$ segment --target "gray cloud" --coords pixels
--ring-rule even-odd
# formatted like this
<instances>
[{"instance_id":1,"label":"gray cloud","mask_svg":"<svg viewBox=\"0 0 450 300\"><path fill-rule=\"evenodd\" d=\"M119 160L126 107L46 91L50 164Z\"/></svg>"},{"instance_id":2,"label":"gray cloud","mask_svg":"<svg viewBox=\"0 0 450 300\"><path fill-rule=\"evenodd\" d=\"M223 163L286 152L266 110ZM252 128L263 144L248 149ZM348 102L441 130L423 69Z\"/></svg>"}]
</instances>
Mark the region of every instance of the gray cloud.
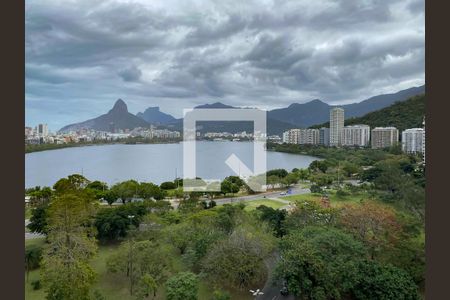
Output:
<instances>
[{"instance_id":1,"label":"gray cloud","mask_svg":"<svg viewBox=\"0 0 450 300\"><path fill-rule=\"evenodd\" d=\"M117 98L125 99L131 112L143 111L146 107L158 105L164 111L180 116L183 109L207 102L220 101L233 105L273 108L318 98L330 103L341 103L359 100L382 93L395 91L424 83L424 0L388 0L268 1L166 1L76 0L70 6L55 0L33 0L26 3L26 121L31 125L40 122L48 122L54 130L65 124L93 117L108 110Z\"/></svg>"},{"instance_id":2,"label":"gray cloud","mask_svg":"<svg viewBox=\"0 0 450 300\"><path fill-rule=\"evenodd\" d=\"M142 71L140 69L133 65L118 72L118 74L123 80L128 82L139 81L142 75Z\"/></svg>"}]
</instances>

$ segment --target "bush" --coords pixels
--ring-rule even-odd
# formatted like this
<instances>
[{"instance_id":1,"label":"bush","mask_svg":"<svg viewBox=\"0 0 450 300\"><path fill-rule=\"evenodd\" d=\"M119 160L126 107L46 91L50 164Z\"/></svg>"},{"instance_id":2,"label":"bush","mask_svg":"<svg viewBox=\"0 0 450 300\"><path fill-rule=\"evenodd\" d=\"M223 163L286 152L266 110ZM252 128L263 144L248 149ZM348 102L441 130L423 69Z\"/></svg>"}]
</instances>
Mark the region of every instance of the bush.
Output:
<instances>
[{"instance_id":1,"label":"bush","mask_svg":"<svg viewBox=\"0 0 450 300\"><path fill-rule=\"evenodd\" d=\"M319 186L315 184L311 185L310 189L311 193L323 193L323 189Z\"/></svg>"},{"instance_id":2,"label":"bush","mask_svg":"<svg viewBox=\"0 0 450 300\"><path fill-rule=\"evenodd\" d=\"M343 198L349 195L349 193L342 189L338 189L336 193L336 196L339 198Z\"/></svg>"},{"instance_id":3,"label":"bush","mask_svg":"<svg viewBox=\"0 0 450 300\"><path fill-rule=\"evenodd\" d=\"M31 285L33 289L33 290L37 290L41 289L41 284L40 280L33 280L31 283Z\"/></svg>"},{"instance_id":4,"label":"bush","mask_svg":"<svg viewBox=\"0 0 450 300\"><path fill-rule=\"evenodd\" d=\"M228 292L219 290L215 290L213 294L213 300L231 300L231 296Z\"/></svg>"}]
</instances>

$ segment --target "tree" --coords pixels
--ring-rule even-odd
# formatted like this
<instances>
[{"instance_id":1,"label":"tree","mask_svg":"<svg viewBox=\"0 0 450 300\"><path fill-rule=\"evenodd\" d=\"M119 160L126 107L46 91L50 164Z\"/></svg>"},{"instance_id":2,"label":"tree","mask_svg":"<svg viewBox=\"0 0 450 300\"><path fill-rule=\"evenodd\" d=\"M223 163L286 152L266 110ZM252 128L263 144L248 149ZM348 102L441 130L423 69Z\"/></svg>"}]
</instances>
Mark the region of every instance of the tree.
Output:
<instances>
[{"instance_id":1,"label":"tree","mask_svg":"<svg viewBox=\"0 0 450 300\"><path fill-rule=\"evenodd\" d=\"M268 207L264 205L260 205L255 209L260 212L259 216L261 220L268 222L272 229L273 229L275 237L282 237L286 232L284 226L284 222L286 218L287 214L286 210L277 210L270 207Z\"/></svg>"},{"instance_id":2,"label":"tree","mask_svg":"<svg viewBox=\"0 0 450 300\"><path fill-rule=\"evenodd\" d=\"M142 300L147 299L151 294L152 296L152 300L155 296L156 298L156 293L158 285L154 278L150 275L148 274L144 274L141 278L138 284L137 298L138 300Z\"/></svg>"},{"instance_id":3,"label":"tree","mask_svg":"<svg viewBox=\"0 0 450 300\"><path fill-rule=\"evenodd\" d=\"M318 194L323 193L323 192L322 188L318 185L316 184L312 184L310 188L311 193L315 193Z\"/></svg>"},{"instance_id":4,"label":"tree","mask_svg":"<svg viewBox=\"0 0 450 300\"><path fill-rule=\"evenodd\" d=\"M338 223L348 231L355 235L355 237L362 241L368 248L372 258L374 258L378 253L382 253L386 250L393 247L398 242L401 229L401 224L397 221L395 211L391 208L385 205L377 203L373 201L365 201L359 204L348 204L344 206L339 215Z\"/></svg>"},{"instance_id":5,"label":"tree","mask_svg":"<svg viewBox=\"0 0 450 300\"><path fill-rule=\"evenodd\" d=\"M164 235L169 243L179 250L179 251L182 256L185 252L189 244L189 234L188 234L191 229L191 228L187 222L182 222L184 223L175 224L171 226L165 227L163 236Z\"/></svg>"},{"instance_id":6,"label":"tree","mask_svg":"<svg viewBox=\"0 0 450 300\"><path fill-rule=\"evenodd\" d=\"M297 183L299 179L298 175L295 173L289 173L286 177L284 177L282 181L286 186L292 185Z\"/></svg>"},{"instance_id":7,"label":"tree","mask_svg":"<svg viewBox=\"0 0 450 300\"><path fill-rule=\"evenodd\" d=\"M174 182L168 181L169 182L165 182L161 183L160 188L163 190L167 190L176 189L176 184Z\"/></svg>"},{"instance_id":8,"label":"tree","mask_svg":"<svg viewBox=\"0 0 450 300\"><path fill-rule=\"evenodd\" d=\"M110 208L104 208L99 210L95 217L94 224L97 230L97 237L101 240L114 240L120 238L125 237L130 228L130 222L133 226L138 227L140 222L147 211L145 203L128 203L121 206ZM135 217L130 221L128 216L132 215Z\"/></svg>"},{"instance_id":9,"label":"tree","mask_svg":"<svg viewBox=\"0 0 450 300\"><path fill-rule=\"evenodd\" d=\"M87 179L83 176L79 174L72 174L74 175L69 175L67 178L63 178L59 180L54 184L53 189L58 193L63 193L69 191L80 190L84 188L88 185L89 181L88 179Z\"/></svg>"},{"instance_id":10,"label":"tree","mask_svg":"<svg viewBox=\"0 0 450 300\"><path fill-rule=\"evenodd\" d=\"M29 273L30 271L38 268L42 259L42 248L34 245L25 248L25 262L26 278L27 283L28 281Z\"/></svg>"},{"instance_id":11,"label":"tree","mask_svg":"<svg viewBox=\"0 0 450 300\"><path fill-rule=\"evenodd\" d=\"M288 174L288 172L284 169L275 169L268 171L266 174L267 177L274 176L278 176L276 177L282 178L286 177Z\"/></svg>"},{"instance_id":12,"label":"tree","mask_svg":"<svg viewBox=\"0 0 450 300\"><path fill-rule=\"evenodd\" d=\"M41 274L47 294L47 299L52 300L60 300L64 299L73 300L86 300L90 298L90 289L95 279L95 274L90 265L90 258L96 253L96 243L92 226L92 217L95 212L93 204L95 199L88 197L85 193L73 191L73 186L63 194L61 188L49 207L48 228L48 239L49 243L43 256Z\"/></svg>"},{"instance_id":13,"label":"tree","mask_svg":"<svg viewBox=\"0 0 450 300\"><path fill-rule=\"evenodd\" d=\"M115 202L116 202L119 197L117 196L113 190L109 190L103 193L103 195L104 201L105 199L110 206Z\"/></svg>"},{"instance_id":14,"label":"tree","mask_svg":"<svg viewBox=\"0 0 450 300\"><path fill-rule=\"evenodd\" d=\"M373 261L363 261L358 266L358 279L352 288L352 293L356 299L366 300L375 299L386 300L395 299L416 300L420 299L416 285L408 273L401 269L388 265L381 265L380 263Z\"/></svg>"},{"instance_id":15,"label":"tree","mask_svg":"<svg viewBox=\"0 0 450 300\"><path fill-rule=\"evenodd\" d=\"M256 283L263 279L266 274L266 270L264 260L270 252L272 248L270 236L260 232L246 229L240 229L235 231L226 239L220 241L212 247L203 261L203 270L211 281L218 283L225 282L230 285L237 288L243 288Z\"/></svg>"},{"instance_id":16,"label":"tree","mask_svg":"<svg viewBox=\"0 0 450 300\"><path fill-rule=\"evenodd\" d=\"M107 262L107 267L110 272L115 273L119 273L128 277L129 281L129 285L130 295L133 295L135 285L146 275L148 275L145 280L148 289L150 282L149 275L151 277L152 287L156 295L156 288L163 283L167 276L167 269L168 265L166 259L167 255L158 244L148 240L140 241L135 241L131 239L122 244L118 252L109 258Z\"/></svg>"},{"instance_id":17,"label":"tree","mask_svg":"<svg viewBox=\"0 0 450 300\"><path fill-rule=\"evenodd\" d=\"M41 189L40 187L37 187L31 191L26 192L28 193L26 194L30 196L30 204L35 207L37 206L41 206L46 204L50 201L52 194L53 196L53 192L50 187L45 187Z\"/></svg>"},{"instance_id":18,"label":"tree","mask_svg":"<svg viewBox=\"0 0 450 300\"><path fill-rule=\"evenodd\" d=\"M326 173L327 169L328 169L328 165L326 161L324 160L316 160L309 164L309 170L314 171L321 171L322 173Z\"/></svg>"},{"instance_id":19,"label":"tree","mask_svg":"<svg viewBox=\"0 0 450 300\"><path fill-rule=\"evenodd\" d=\"M221 191L224 195L228 193L232 193L233 194L239 192L240 188L239 185L228 179L224 179L221 183Z\"/></svg>"},{"instance_id":20,"label":"tree","mask_svg":"<svg viewBox=\"0 0 450 300\"><path fill-rule=\"evenodd\" d=\"M139 183L134 180L129 180L127 181L121 182L116 184L111 187L111 191L119 198L121 199L123 203L129 202L132 198L138 194Z\"/></svg>"},{"instance_id":21,"label":"tree","mask_svg":"<svg viewBox=\"0 0 450 300\"><path fill-rule=\"evenodd\" d=\"M141 182L138 187L137 190L137 194L141 197L145 199L149 199L153 198L157 200L159 200L163 199L165 195L164 191L161 190L160 187L152 183L149 183Z\"/></svg>"},{"instance_id":22,"label":"tree","mask_svg":"<svg viewBox=\"0 0 450 300\"><path fill-rule=\"evenodd\" d=\"M93 181L88 184L87 184L86 188L91 189L98 191L104 191L108 190L108 186L105 182L101 182L101 181L96 180L94 181Z\"/></svg>"},{"instance_id":23,"label":"tree","mask_svg":"<svg viewBox=\"0 0 450 300\"><path fill-rule=\"evenodd\" d=\"M197 300L198 296L198 279L196 275L190 272L181 272L174 276L169 279L166 283L166 296L167 300Z\"/></svg>"},{"instance_id":24,"label":"tree","mask_svg":"<svg viewBox=\"0 0 450 300\"><path fill-rule=\"evenodd\" d=\"M94 194L96 199L98 199L105 198L105 197L108 193L108 187L106 183L97 180L87 184L86 189L87 189L91 190Z\"/></svg>"},{"instance_id":25,"label":"tree","mask_svg":"<svg viewBox=\"0 0 450 300\"><path fill-rule=\"evenodd\" d=\"M47 227L48 223L47 220L48 216L47 212L49 204L47 203L43 203L32 209L31 213L30 222L27 226L27 227L31 232L43 234L47 234L48 232Z\"/></svg>"},{"instance_id":26,"label":"tree","mask_svg":"<svg viewBox=\"0 0 450 300\"><path fill-rule=\"evenodd\" d=\"M292 211L286 218L285 225L285 229L287 232L309 225L330 225L335 223L336 216L337 212L334 208L323 207L319 201L313 200L299 200L296 204L295 208Z\"/></svg>"},{"instance_id":27,"label":"tree","mask_svg":"<svg viewBox=\"0 0 450 300\"><path fill-rule=\"evenodd\" d=\"M322 227L308 226L300 230L296 230L291 232L283 238L280 244L281 258L276 266L275 277L286 281L289 292L303 299L340 299L350 291L354 284L356 279L355 275L357 268L357 263L360 258L365 256L365 252L363 246L359 241L354 240L352 236L332 227Z\"/></svg>"}]
</instances>

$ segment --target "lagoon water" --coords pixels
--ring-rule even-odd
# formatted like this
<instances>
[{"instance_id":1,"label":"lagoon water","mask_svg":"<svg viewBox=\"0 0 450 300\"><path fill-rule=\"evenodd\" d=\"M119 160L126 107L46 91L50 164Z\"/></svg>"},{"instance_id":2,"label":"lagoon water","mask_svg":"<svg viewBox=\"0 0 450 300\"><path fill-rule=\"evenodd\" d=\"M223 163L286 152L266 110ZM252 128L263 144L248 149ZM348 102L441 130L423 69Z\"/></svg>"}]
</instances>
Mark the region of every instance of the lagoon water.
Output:
<instances>
[{"instance_id":1,"label":"lagoon water","mask_svg":"<svg viewBox=\"0 0 450 300\"><path fill-rule=\"evenodd\" d=\"M181 142L176 144L146 144L130 145L120 144L76 147L30 153L25 155L25 187L44 186L51 186L59 179L75 173L82 174L90 180L100 180L110 184L131 179L159 184L165 181L171 181L177 176L182 178L183 158L183 146ZM253 166L253 144L249 142L237 142L219 141L215 142L199 141L197 145L196 153L197 166L197 177L221 179L231 175L236 175L225 163L226 159L233 153L252 170ZM289 171L294 168L304 168L317 158L309 156L267 151L267 169L283 168Z\"/></svg>"}]
</instances>

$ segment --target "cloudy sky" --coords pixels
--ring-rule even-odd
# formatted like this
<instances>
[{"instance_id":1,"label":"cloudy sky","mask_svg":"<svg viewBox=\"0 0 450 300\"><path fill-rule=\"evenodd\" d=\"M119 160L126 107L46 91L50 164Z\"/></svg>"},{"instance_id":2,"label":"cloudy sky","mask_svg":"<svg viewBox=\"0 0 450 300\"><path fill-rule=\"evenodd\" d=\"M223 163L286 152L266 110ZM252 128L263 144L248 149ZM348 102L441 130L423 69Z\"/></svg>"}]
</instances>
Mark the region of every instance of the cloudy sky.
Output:
<instances>
[{"instance_id":1,"label":"cloudy sky","mask_svg":"<svg viewBox=\"0 0 450 300\"><path fill-rule=\"evenodd\" d=\"M294 102L302 103L317 98L331 104L355 102L372 96L424 84L424 26L424 0L325 0L321 1L241 0L237 1L211 0L196 1L162 0L133 1L69 0L26 0L26 124L33 126L41 122L47 122L53 131L67 124L85 120L107 112L118 97L126 101L130 112L136 113L150 106L160 106L161 110L180 117L183 109L200 104L219 101L235 106L254 106L267 109L286 106Z\"/></svg>"}]
</instances>

